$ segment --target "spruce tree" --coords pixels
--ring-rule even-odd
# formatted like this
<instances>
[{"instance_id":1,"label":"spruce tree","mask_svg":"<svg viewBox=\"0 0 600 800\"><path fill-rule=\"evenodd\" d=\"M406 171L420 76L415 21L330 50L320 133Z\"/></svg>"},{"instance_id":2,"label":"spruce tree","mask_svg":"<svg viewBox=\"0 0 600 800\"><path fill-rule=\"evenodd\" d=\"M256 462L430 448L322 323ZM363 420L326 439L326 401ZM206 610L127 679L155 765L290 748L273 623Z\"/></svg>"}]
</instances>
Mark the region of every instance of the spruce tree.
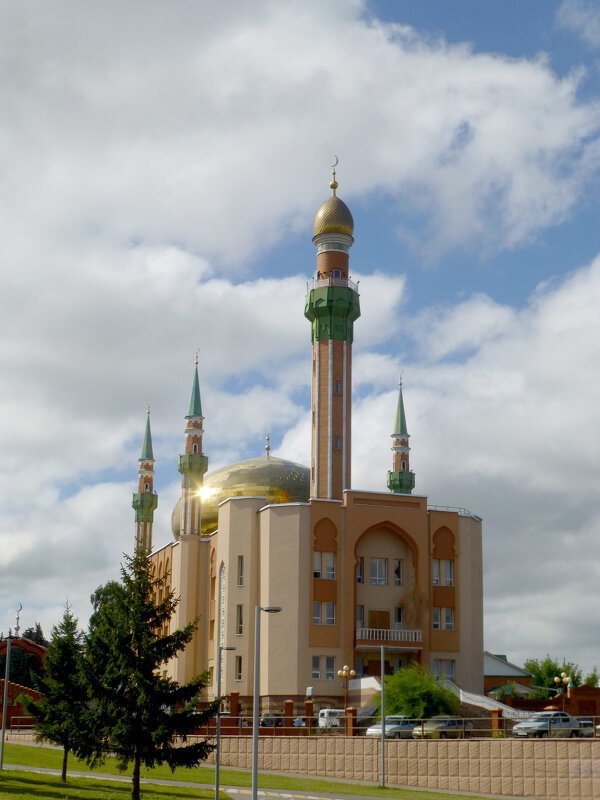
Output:
<instances>
[{"instance_id":1,"label":"spruce tree","mask_svg":"<svg viewBox=\"0 0 600 800\"><path fill-rule=\"evenodd\" d=\"M165 589L165 576L154 577L146 554L141 549L132 557L126 557L121 583L112 582L98 589L92 597L93 610L87 642L87 670L94 700L94 712L98 746L95 757L100 756L100 749L114 753L122 770L132 763L132 800L140 798L140 768L166 763L173 769L178 766L193 767L208 756L214 747L204 740L184 745L188 734L216 713L216 702L203 712L198 712L199 693L206 684L206 672L183 686L162 674L166 663L184 649L192 638L197 622L168 633L163 633L179 602L170 591L162 599L156 600Z\"/></svg>"},{"instance_id":2,"label":"spruce tree","mask_svg":"<svg viewBox=\"0 0 600 800\"><path fill-rule=\"evenodd\" d=\"M83 671L83 637L78 628L78 622L67 603L60 625L53 627L42 673L38 675L32 674L35 689L44 696L38 701L23 695L27 709L35 718L36 739L51 741L63 747L62 780L66 782L68 756L71 751L83 757L90 752L90 729L87 724L88 694Z\"/></svg>"}]
</instances>

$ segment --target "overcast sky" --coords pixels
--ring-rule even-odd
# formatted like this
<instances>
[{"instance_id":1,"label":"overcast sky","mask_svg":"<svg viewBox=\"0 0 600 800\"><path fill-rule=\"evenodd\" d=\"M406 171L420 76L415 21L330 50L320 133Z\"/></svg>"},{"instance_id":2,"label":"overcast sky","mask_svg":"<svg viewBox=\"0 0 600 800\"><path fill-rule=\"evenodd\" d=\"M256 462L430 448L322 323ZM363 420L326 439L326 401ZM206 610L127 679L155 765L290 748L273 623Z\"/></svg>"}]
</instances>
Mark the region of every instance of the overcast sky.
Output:
<instances>
[{"instance_id":1,"label":"overcast sky","mask_svg":"<svg viewBox=\"0 0 600 800\"><path fill-rule=\"evenodd\" d=\"M0 283L0 629L9 629L22 602L21 627L40 621L47 635L68 601L85 626L91 592L117 575L122 553L133 549L133 493L147 405L150 401L159 502L153 539L157 546L168 542L195 352L199 348L206 451L212 467L264 453L264 435L270 426L274 454L309 464L310 325L303 317L304 289L316 266L311 220L329 191L329 166L337 153L339 192L356 219L350 271L360 283L362 318L355 324L353 487L385 491L398 378L402 371L417 491L435 504L466 507L484 519L485 647L517 663L546 654L600 667L600 442L600 191L600 14L597 3L578 0L411 1L323 0L192 2L5 2L0 7Z\"/></svg>"}]
</instances>

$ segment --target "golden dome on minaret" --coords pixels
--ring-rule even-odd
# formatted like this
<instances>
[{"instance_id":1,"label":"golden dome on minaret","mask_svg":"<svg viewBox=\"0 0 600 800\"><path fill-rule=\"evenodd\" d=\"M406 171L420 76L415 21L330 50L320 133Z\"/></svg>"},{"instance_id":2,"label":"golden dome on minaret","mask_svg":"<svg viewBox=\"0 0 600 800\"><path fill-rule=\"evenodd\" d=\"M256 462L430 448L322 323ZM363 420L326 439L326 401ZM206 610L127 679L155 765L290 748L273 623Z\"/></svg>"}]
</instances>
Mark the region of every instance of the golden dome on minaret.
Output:
<instances>
[{"instance_id":1,"label":"golden dome on minaret","mask_svg":"<svg viewBox=\"0 0 600 800\"><path fill-rule=\"evenodd\" d=\"M338 187L334 167L333 172L333 178L330 184L332 195L321 205L316 214L314 221L314 237L327 233L340 233L353 237L354 223L352 215L346 204L335 194Z\"/></svg>"}]
</instances>

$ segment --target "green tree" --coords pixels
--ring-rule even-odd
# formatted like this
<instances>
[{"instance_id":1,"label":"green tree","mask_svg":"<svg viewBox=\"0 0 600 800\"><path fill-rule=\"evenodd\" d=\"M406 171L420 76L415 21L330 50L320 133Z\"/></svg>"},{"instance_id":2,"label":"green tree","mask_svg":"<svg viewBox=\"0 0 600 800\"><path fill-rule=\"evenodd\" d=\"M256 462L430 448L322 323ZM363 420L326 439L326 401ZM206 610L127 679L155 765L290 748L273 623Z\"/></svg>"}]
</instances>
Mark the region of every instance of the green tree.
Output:
<instances>
[{"instance_id":1,"label":"green tree","mask_svg":"<svg viewBox=\"0 0 600 800\"><path fill-rule=\"evenodd\" d=\"M524 662L524 668L532 674L532 686L538 695L543 696L548 696L548 689L555 689L560 685L555 682L554 677L560 677L563 671L571 678L571 684L575 686L580 685L582 681L582 671L580 667L572 662L563 660L562 664L547 654L544 660L530 659Z\"/></svg>"},{"instance_id":2,"label":"green tree","mask_svg":"<svg viewBox=\"0 0 600 800\"><path fill-rule=\"evenodd\" d=\"M49 642L45 637L40 623L37 620L34 627L29 627L24 630L21 636L30 640L37 644L47 647L49 646Z\"/></svg>"},{"instance_id":3,"label":"green tree","mask_svg":"<svg viewBox=\"0 0 600 800\"><path fill-rule=\"evenodd\" d=\"M600 679L600 675L599 674L598 669L595 665L591 672L586 675L583 682L591 686L597 687Z\"/></svg>"},{"instance_id":4,"label":"green tree","mask_svg":"<svg viewBox=\"0 0 600 800\"><path fill-rule=\"evenodd\" d=\"M35 688L34 679L34 675L39 675L42 671L42 662L36 655L26 652L19 647L18 643L19 639L13 639L11 644L10 665L10 671L9 680L18 685L30 688ZM4 677L6 666L6 656L4 654L0 656L0 676Z\"/></svg>"},{"instance_id":5,"label":"green tree","mask_svg":"<svg viewBox=\"0 0 600 800\"><path fill-rule=\"evenodd\" d=\"M198 711L199 692L206 685L207 675L202 673L184 686L161 674L165 663L184 649L193 636L196 622L167 634L162 632L174 613L178 601L170 591L159 603L153 600L165 586L165 575L154 579L146 554L140 550L132 557L126 557L121 583L111 582L99 588L92 597L93 610L87 642L87 670L94 700L94 717L98 737L96 752L88 759L92 764L105 750L114 753L120 768L124 769L132 762L132 800L140 798L140 768L166 763L173 769L179 766L194 767L212 751L213 746L204 740L183 745L189 733L216 713L216 702L203 712Z\"/></svg>"},{"instance_id":6,"label":"green tree","mask_svg":"<svg viewBox=\"0 0 600 800\"><path fill-rule=\"evenodd\" d=\"M441 685L427 669L417 663L396 671L391 675L385 677L385 714L404 714L417 719L429 717L438 714L454 714L458 713L460 706L459 700L453 692ZM381 697L379 697L378 705L380 710Z\"/></svg>"},{"instance_id":7,"label":"green tree","mask_svg":"<svg viewBox=\"0 0 600 800\"><path fill-rule=\"evenodd\" d=\"M34 675L34 688L44 695L38 702L23 694L23 699L28 710L35 718L36 739L54 742L63 747L62 782L66 781L68 756L71 751L85 757L90 749L91 732L87 720L88 694L83 671L83 635L78 629L78 622L67 603L61 622L53 628L41 675Z\"/></svg>"}]
</instances>

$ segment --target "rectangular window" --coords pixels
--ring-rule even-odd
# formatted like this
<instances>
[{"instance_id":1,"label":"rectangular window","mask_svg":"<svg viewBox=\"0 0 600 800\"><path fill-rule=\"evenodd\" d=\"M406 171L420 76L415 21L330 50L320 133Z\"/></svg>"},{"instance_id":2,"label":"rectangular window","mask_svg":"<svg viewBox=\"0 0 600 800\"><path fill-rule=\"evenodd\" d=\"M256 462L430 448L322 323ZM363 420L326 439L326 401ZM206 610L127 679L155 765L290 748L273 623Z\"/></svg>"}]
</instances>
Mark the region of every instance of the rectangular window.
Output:
<instances>
[{"instance_id":1,"label":"rectangular window","mask_svg":"<svg viewBox=\"0 0 600 800\"><path fill-rule=\"evenodd\" d=\"M356 608L356 626L358 630L364 628L364 606L359 604Z\"/></svg>"},{"instance_id":2,"label":"rectangular window","mask_svg":"<svg viewBox=\"0 0 600 800\"><path fill-rule=\"evenodd\" d=\"M402 585L403 559L394 559L394 585L398 586Z\"/></svg>"},{"instance_id":3,"label":"rectangular window","mask_svg":"<svg viewBox=\"0 0 600 800\"><path fill-rule=\"evenodd\" d=\"M432 671L434 676L438 681L441 677L441 661L438 659L434 659L433 662Z\"/></svg>"},{"instance_id":4,"label":"rectangular window","mask_svg":"<svg viewBox=\"0 0 600 800\"><path fill-rule=\"evenodd\" d=\"M444 586L453 586L454 582L453 577L453 560L446 560L443 562L444 566Z\"/></svg>"},{"instance_id":5,"label":"rectangular window","mask_svg":"<svg viewBox=\"0 0 600 800\"><path fill-rule=\"evenodd\" d=\"M440 563L439 559L433 559L432 566L432 583L435 587L440 584Z\"/></svg>"},{"instance_id":6,"label":"rectangular window","mask_svg":"<svg viewBox=\"0 0 600 800\"><path fill-rule=\"evenodd\" d=\"M375 585L387 585L387 559L373 558L369 558L370 566L370 584Z\"/></svg>"},{"instance_id":7,"label":"rectangular window","mask_svg":"<svg viewBox=\"0 0 600 800\"><path fill-rule=\"evenodd\" d=\"M433 629L435 630L439 630L440 628L440 618L441 620L440 612L440 608L438 607L434 607L433 610Z\"/></svg>"},{"instance_id":8,"label":"rectangular window","mask_svg":"<svg viewBox=\"0 0 600 800\"><path fill-rule=\"evenodd\" d=\"M336 553L324 553L323 555L325 560L324 569L325 575L323 576L327 579L334 580L336 576Z\"/></svg>"},{"instance_id":9,"label":"rectangular window","mask_svg":"<svg viewBox=\"0 0 600 800\"><path fill-rule=\"evenodd\" d=\"M320 656L312 656L312 670L311 675L312 679L321 679L320 660Z\"/></svg>"},{"instance_id":10,"label":"rectangular window","mask_svg":"<svg viewBox=\"0 0 600 800\"><path fill-rule=\"evenodd\" d=\"M454 630L454 608L446 608L442 611L444 611L443 625L445 630Z\"/></svg>"},{"instance_id":11,"label":"rectangular window","mask_svg":"<svg viewBox=\"0 0 600 800\"><path fill-rule=\"evenodd\" d=\"M316 601L313 604L313 624L321 625L321 603Z\"/></svg>"},{"instance_id":12,"label":"rectangular window","mask_svg":"<svg viewBox=\"0 0 600 800\"><path fill-rule=\"evenodd\" d=\"M239 554L238 558L237 573L237 586L244 586L244 556Z\"/></svg>"},{"instance_id":13,"label":"rectangular window","mask_svg":"<svg viewBox=\"0 0 600 800\"><path fill-rule=\"evenodd\" d=\"M334 436L334 450L340 450L341 444L341 438L338 436Z\"/></svg>"},{"instance_id":14,"label":"rectangular window","mask_svg":"<svg viewBox=\"0 0 600 800\"><path fill-rule=\"evenodd\" d=\"M243 635L243 605L239 604L236 607L236 635Z\"/></svg>"},{"instance_id":15,"label":"rectangular window","mask_svg":"<svg viewBox=\"0 0 600 800\"><path fill-rule=\"evenodd\" d=\"M361 657L355 658L355 668L357 677L363 677L366 673L366 667L365 660Z\"/></svg>"},{"instance_id":16,"label":"rectangular window","mask_svg":"<svg viewBox=\"0 0 600 800\"><path fill-rule=\"evenodd\" d=\"M357 584L363 584L364 580L364 558L360 557L357 564L356 573L356 580Z\"/></svg>"},{"instance_id":17,"label":"rectangular window","mask_svg":"<svg viewBox=\"0 0 600 800\"><path fill-rule=\"evenodd\" d=\"M396 607L394 610L394 628L397 630L401 630L403 627L403 607Z\"/></svg>"},{"instance_id":18,"label":"rectangular window","mask_svg":"<svg viewBox=\"0 0 600 800\"><path fill-rule=\"evenodd\" d=\"M325 625L335 625L335 618L336 606L335 602L325 602Z\"/></svg>"},{"instance_id":19,"label":"rectangular window","mask_svg":"<svg viewBox=\"0 0 600 800\"><path fill-rule=\"evenodd\" d=\"M341 269L333 269L332 272L333 278L341 278L342 274Z\"/></svg>"},{"instance_id":20,"label":"rectangular window","mask_svg":"<svg viewBox=\"0 0 600 800\"><path fill-rule=\"evenodd\" d=\"M455 675L455 660L447 660L443 662L444 670L444 675L446 679L454 681Z\"/></svg>"},{"instance_id":21,"label":"rectangular window","mask_svg":"<svg viewBox=\"0 0 600 800\"><path fill-rule=\"evenodd\" d=\"M335 676L335 657L329 656L325 656L325 679L329 680L333 680Z\"/></svg>"},{"instance_id":22,"label":"rectangular window","mask_svg":"<svg viewBox=\"0 0 600 800\"><path fill-rule=\"evenodd\" d=\"M242 681L242 656L235 656L235 681Z\"/></svg>"},{"instance_id":23,"label":"rectangular window","mask_svg":"<svg viewBox=\"0 0 600 800\"><path fill-rule=\"evenodd\" d=\"M314 551L313 556L313 578L322 578L322 555L320 551Z\"/></svg>"}]
</instances>

